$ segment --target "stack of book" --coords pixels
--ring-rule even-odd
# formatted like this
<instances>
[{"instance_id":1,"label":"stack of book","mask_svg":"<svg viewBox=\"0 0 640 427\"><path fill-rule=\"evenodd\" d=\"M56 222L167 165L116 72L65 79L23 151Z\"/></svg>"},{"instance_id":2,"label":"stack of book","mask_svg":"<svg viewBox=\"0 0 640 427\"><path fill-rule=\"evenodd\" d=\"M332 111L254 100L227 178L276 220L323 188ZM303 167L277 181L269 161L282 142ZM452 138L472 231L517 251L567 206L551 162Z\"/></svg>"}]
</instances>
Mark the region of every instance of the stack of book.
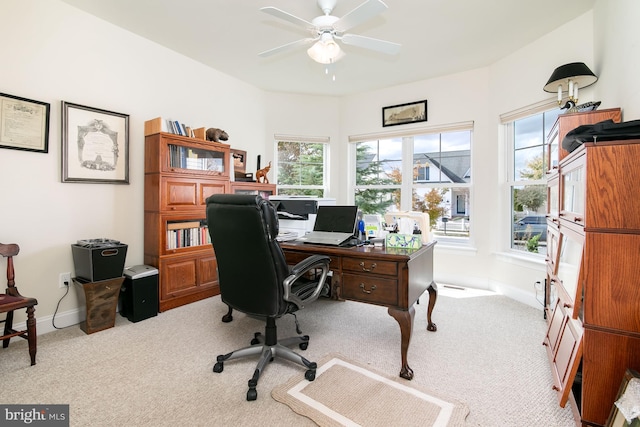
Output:
<instances>
[{"instance_id":1,"label":"stack of book","mask_svg":"<svg viewBox=\"0 0 640 427\"><path fill-rule=\"evenodd\" d=\"M165 119L167 120L163 121L166 123L166 130L163 131L174 134L194 138L195 136L192 128L176 120Z\"/></svg>"},{"instance_id":2,"label":"stack of book","mask_svg":"<svg viewBox=\"0 0 640 427\"><path fill-rule=\"evenodd\" d=\"M197 246L211 244L210 236L208 230L208 226L201 221L176 221L176 222L167 222L167 249L176 249L186 247Z\"/></svg>"},{"instance_id":3,"label":"stack of book","mask_svg":"<svg viewBox=\"0 0 640 427\"><path fill-rule=\"evenodd\" d=\"M151 135L159 132L170 133L177 135L196 138L196 133L198 133L198 129L194 129L176 120L164 119L161 116L145 122L145 135ZM204 135L204 128L199 131Z\"/></svg>"}]
</instances>

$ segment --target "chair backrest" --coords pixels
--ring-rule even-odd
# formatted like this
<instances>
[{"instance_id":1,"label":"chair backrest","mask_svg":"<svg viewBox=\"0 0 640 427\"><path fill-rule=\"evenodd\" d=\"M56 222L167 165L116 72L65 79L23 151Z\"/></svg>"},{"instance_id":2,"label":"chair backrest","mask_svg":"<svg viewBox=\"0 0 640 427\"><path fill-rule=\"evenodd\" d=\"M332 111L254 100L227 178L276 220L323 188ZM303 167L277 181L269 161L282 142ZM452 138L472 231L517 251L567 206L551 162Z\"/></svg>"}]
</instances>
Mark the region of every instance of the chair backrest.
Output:
<instances>
[{"instance_id":1,"label":"chair backrest","mask_svg":"<svg viewBox=\"0 0 640 427\"><path fill-rule=\"evenodd\" d=\"M230 194L217 194L208 198L206 211L208 227L217 261L219 282L222 301L231 307L245 313L263 316L279 316L285 313L288 304L283 298L283 282L290 272L282 251L276 239L278 232L278 220L274 207L266 200L259 196Z\"/></svg>"},{"instance_id":2,"label":"chair backrest","mask_svg":"<svg viewBox=\"0 0 640 427\"><path fill-rule=\"evenodd\" d=\"M0 244L0 253L3 257L7 258L7 285L6 294L14 296L20 296L19 292L15 286L15 274L13 260L13 256L15 256L19 253L20 247L16 244Z\"/></svg>"}]
</instances>

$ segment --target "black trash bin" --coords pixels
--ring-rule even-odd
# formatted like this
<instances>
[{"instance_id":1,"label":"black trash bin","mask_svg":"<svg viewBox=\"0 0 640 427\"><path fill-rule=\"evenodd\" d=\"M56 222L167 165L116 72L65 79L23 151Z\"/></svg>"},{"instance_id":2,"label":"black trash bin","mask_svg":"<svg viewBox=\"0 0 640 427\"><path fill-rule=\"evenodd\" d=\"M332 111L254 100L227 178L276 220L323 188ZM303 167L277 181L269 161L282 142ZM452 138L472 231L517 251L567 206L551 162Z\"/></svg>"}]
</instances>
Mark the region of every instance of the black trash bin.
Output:
<instances>
[{"instance_id":1,"label":"black trash bin","mask_svg":"<svg viewBox=\"0 0 640 427\"><path fill-rule=\"evenodd\" d=\"M100 238L101 239L93 239L79 240L76 244L72 244L72 252L76 277L91 282L96 282L104 280L122 277L127 251L127 245L116 240Z\"/></svg>"},{"instance_id":2,"label":"black trash bin","mask_svg":"<svg viewBox=\"0 0 640 427\"><path fill-rule=\"evenodd\" d=\"M120 314L132 322L137 322L157 315L159 307L158 288L158 270L152 266L144 265L138 265L124 269L124 273L125 279L120 292Z\"/></svg>"}]
</instances>

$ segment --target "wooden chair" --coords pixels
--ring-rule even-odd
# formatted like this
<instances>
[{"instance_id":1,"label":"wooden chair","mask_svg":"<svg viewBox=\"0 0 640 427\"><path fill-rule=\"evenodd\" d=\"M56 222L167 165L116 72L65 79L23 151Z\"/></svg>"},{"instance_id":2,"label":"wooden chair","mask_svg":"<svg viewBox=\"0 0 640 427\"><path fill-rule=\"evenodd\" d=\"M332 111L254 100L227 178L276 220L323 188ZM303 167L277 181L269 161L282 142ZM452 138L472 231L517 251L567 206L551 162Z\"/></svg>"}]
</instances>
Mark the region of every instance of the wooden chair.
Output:
<instances>
[{"instance_id":1,"label":"wooden chair","mask_svg":"<svg viewBox=\"0 0 640 427\"><path fill-rule=\"evenodd\" d=\"M0 313L6 313L6 319L0 322L5 324L3 334L0 338L3 342L3 348L7 348L12 337L20 337L26 339L28 342L31 365L36 365L36 348L37 344L36 327L36 322L34 313L37 302L36 298L23 297L15 286L15 277L13 261L13 257L19 253L19 246L16 244L0 244L0 254L7 259L7 288L5 293L0 295ZM26 330L17 331L13 329L13 311L21 309L26 309L27 317L26 326Z\"/></svg>"}]
</instances>

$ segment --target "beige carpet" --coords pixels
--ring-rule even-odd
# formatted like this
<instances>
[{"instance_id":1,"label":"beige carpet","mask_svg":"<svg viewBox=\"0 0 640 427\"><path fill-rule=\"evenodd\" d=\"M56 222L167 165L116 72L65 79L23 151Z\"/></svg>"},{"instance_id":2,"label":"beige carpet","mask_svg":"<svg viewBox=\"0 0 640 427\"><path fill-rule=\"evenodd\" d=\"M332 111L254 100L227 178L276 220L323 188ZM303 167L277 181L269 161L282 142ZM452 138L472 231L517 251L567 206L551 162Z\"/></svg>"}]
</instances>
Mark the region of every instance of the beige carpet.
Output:
<instances>
[{"instance_id":1,"label":"beige carpet","mask_svg":"<svg viewBox=\"0 0 640 427\"><path fill-rule=\"evenodd\" d=\"M287 405L296 412L308 417L322 427L347 426L389 426L393 425L446 427L463 426L469 410L465 404L449 397L412 386L409 381L390 377L338 354L334 354L326 357L319 363L315 380L311 382L296 374L289 381L272 389L273 398Z\"/></svg>"},{"instance_id":2,"label":"beige carpet","mask_svg":"<svg viewBox=\"0 0 640 427\"><path fill-rule=\"evenodd\" d=\"M144 321L132 323L118 314L115 327L88 336L77 326L38 336L37 365L30 367L26 340L17 340L5 349L0 348L0 383L6 391L1 398L3 404L70 404L70 427L110 427L119 425L140 427L209 426L258 427L262 426L313 427L315 423L272 398L271 391L293 376L304 380L304 369L286 360L276 360L268 365L257 387L258 401L246 402L247 384L258 358L239 359L226 363L223 374L212 373L216 356L249 344L254 332L263 330L264 322L236 312L232 323L222 323L221 318L228 310L218 296L164 312ZM410 387L452 397L465 403L470 409L465 421L467 427L528 427L535 426L576 427L569 406L559 408L545 348L541 343L547 326L540 311L499 295L441 287L434 315L439 330L435 333L426 331L427 294L417 308L408 361L415 374ZM303 333L311 336L309 348L302 353L307 359L319 363L326 355L338 353L388 378L400 380L400 331L397 323L383 307L347 301L342 302L320 299L297 313ZM279 337L296 335L293 316L285 316L278 323Z\"/></svg>"}]
</instances>

